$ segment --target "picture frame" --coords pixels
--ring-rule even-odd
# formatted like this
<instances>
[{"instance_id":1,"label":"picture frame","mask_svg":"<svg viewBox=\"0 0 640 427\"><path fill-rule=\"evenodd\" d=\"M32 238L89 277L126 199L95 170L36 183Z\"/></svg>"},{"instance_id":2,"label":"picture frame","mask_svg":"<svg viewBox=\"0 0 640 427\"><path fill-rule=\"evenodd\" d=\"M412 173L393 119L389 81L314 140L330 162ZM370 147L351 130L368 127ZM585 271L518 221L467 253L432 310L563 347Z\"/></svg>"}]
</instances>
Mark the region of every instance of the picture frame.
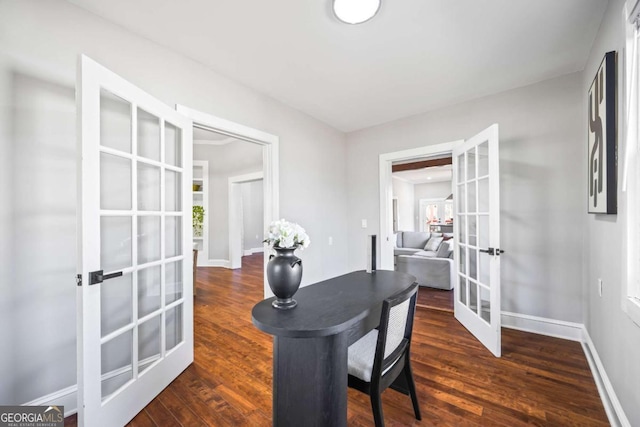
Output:
<instances>
[{"instance_id":1,"label":"picture frame","mask_svg":"<svg viewBox=\"0 0 640 427\"><path fill-rule=\"evenodd\" d=\"M617 147L616 80L617 76L616 63L617 55L615 51L606 53L599 67L588 92L588 178L588 213L597 214L617 214Z\"/></svg>"}]
</instances>

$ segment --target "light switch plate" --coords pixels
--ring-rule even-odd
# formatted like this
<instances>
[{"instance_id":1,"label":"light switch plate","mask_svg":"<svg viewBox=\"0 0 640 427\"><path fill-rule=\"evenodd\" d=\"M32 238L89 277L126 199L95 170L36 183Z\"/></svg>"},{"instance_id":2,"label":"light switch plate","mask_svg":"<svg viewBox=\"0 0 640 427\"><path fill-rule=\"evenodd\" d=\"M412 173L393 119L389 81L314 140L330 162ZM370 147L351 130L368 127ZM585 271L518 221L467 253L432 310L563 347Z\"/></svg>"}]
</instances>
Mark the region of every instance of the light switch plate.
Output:
<instances>
[{"instance_id":1,"label":"light switch plate","mask_svg":"<svg viewBox=\"0 0 640 427\"><path fill-rule=\"evenodd\" d=\"M367 221L366 219L362 219L361 222L362 229L363 228L367 228Z\"/></svg>"}]
</instances>

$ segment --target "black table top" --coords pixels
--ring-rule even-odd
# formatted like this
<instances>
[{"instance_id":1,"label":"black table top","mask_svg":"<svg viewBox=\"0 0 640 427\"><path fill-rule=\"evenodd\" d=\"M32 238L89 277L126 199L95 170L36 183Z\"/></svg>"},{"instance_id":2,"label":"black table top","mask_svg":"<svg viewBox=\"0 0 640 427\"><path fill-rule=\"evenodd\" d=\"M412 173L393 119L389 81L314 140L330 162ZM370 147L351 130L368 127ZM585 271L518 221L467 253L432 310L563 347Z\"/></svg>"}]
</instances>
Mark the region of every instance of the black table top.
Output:
<instances>
[{"instance_id":1,"label":"black table top","mask_svg":"<svg viewBox=\"0 0 640 427\"><path fill-rule=\"evenodd\" d=\"M273 308L271 304L275 297L264 300L254 306L252 313L252 321L257 328L272 335L296 338L306 338L333 335L346 331L373 311L379 315L383 300L409 287L417 280L414 276L394 271L380 270L373 273L358 271L301 288L294 297L298 304L295 308L288 310L280 310Z\"/></svg>"}]
</instances>

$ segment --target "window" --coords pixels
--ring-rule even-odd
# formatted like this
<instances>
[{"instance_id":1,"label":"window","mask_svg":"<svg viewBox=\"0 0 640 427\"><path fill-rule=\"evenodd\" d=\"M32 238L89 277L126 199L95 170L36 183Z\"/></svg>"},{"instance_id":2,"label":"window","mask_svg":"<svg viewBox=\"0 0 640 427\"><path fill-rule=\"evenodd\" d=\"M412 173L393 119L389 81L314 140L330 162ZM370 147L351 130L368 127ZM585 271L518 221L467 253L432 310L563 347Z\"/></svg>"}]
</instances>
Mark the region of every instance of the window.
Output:
<instances>
[{"instance_id":1,"label":"window","mask_svg":"<svg viewBox=\"0 0 640 427\"><path fill-rule=\"evenodd\" d=\"M430 204L426 206L426 220L427 224L432 224L438 223L438 216L439 218L438 209L438 204Z\"/></svg>"},{"instance_id":2,"label":"window","mask_svg":"<svg viewBox=\"0 0 640 427\"><path fill-rule=\"evenodd\" d=\"M640 42L639 38L640 12L640 4L635 0L630 0L625 6L625 17L626 45L624 62L625 66L625 100L626 114L624 140L624 159L622 181L622 187L627 199L627 238L627 288L623 295L623 308L636 324L640 325L640 152L639 148L640 140Z\"/></svg>"},{"instance_id":3,"label":"window","mask_svg":"<svg viewBox=\"0 0 640 427\"><path fill-rule=\"evenodd\" d=\"M429 231L431 224L453 224L453 201L444 199L420 199L419 203L420 221L420 231Z\"/></svg>"}]
</instances>

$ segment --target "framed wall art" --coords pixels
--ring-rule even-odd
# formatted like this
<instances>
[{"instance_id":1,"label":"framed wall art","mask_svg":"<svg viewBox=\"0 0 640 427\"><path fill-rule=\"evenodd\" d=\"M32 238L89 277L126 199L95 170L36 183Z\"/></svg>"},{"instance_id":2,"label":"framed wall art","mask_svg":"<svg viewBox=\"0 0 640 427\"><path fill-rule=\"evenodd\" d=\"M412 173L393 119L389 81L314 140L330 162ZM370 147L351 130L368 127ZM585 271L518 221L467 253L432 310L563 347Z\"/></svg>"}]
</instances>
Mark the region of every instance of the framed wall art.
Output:
<instances>
[{"instance_id":1,"label":"framed wall art","mask_svg":"<svg viewBox=\"0 0 640 427\"><path fill-rule=\"evenodd\" d=\"M588 93L588 212L596 214L617 214L617 174L616 95L616 51L606 53L599 67Z\"/></svg>"}]
</instances>

